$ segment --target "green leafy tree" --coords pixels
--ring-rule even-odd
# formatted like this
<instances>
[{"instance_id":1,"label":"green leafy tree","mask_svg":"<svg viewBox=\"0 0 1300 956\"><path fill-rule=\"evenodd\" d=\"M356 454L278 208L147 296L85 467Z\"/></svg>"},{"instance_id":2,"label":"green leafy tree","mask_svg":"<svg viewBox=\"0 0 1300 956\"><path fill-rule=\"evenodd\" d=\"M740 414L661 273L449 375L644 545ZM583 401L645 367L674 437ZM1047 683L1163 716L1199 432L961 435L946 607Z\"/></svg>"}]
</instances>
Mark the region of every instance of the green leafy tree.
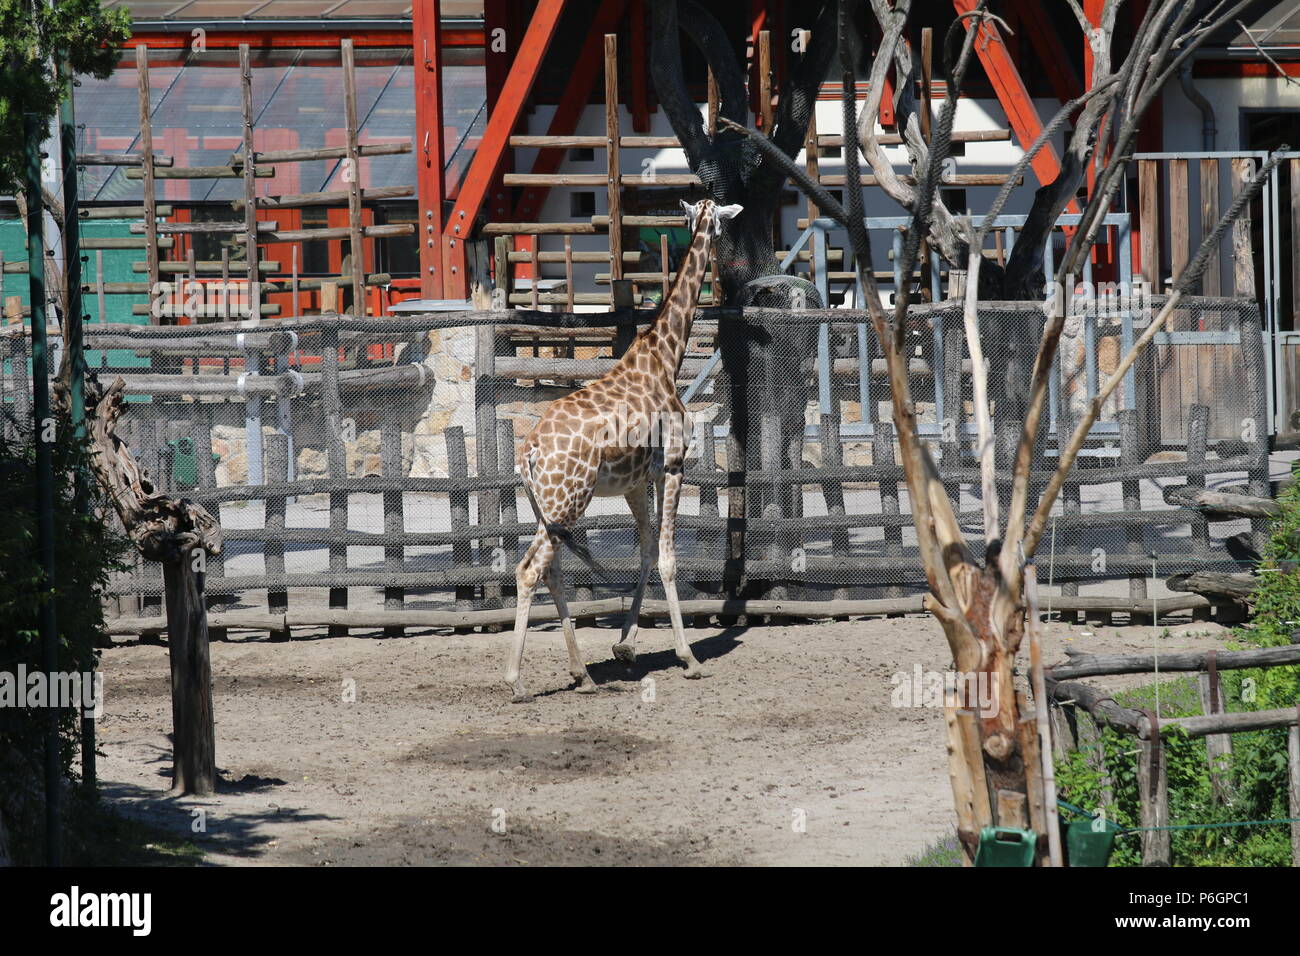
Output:
<instances>
[{"instance_id":1,"label":"green leafy tree","mask_svg":"<svg viewBox=\"0 0 1300 956\"><path fill-rule=\"evenodd\" d=\"M0 0L0 193L12 193L21 188L25 160L23 114L33 112L48 120L56 114L62 100L70 94L70 78L56 70L55 57L62 61L75 74L89 74L101 79L108 77L116 65L121 45L131 36L129 12L121 9L102 11L98 0L58 0L52 4L37 0Z\"/></svg>"}]
</instances>

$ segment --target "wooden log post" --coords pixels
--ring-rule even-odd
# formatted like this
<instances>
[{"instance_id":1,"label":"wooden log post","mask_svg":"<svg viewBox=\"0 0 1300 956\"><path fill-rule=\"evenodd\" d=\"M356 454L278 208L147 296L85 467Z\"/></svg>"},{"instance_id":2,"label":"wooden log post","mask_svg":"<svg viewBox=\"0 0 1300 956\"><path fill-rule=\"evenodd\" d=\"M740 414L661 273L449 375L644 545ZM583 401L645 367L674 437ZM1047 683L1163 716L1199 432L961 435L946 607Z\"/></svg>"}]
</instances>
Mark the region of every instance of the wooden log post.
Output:
<instances>
[{"instance_id":1,"label":"wooden log post","mask_svg":"<svg viewBox=\"0 0 1300 956\"><path fill-rule=\"evenodd\" d=\"M145 257L150 296L154 296L159 277L159 249L157 227L154 154L153 150L151 97L148 62L148 47L144 44L138 44L135 50L137 75L140 133L140 155L142 170L143 219L145 230ZM157 324L159 318L151 313L151 322Z\"/></svg>"},{"instance_id":2,"label":"wooden log post","mask_svg":"<svg viewBox=\"0 0 1300 956\"><path fill-rule=\"evenodd\" d=\"M124 382L119 378L105 391L93 377L87 381L85 395L91 432L91 468L102 490L109 497L127 533L140 555L163 565L172 695L173 733L173 793L203 795L212 794L216 784L215 739L211 686L211 668L205 597L206 556L222 551L221 527L203 507L187 499L161 495L141 471L128 445L117 435L117 425L123 413Z\"/></svg>"},{"instance_id":3,"label":"wooden log post","mask_svg":"<svg viewBox=\"0 0 1300 956\"><path fill-rule=\"evenodd\" d=\"M514 468L515 454L515 442L513 422L510 418L502 418L497 422L498 434L498 467L504 473L509 473ZM501 494L501 521L503 526L510 526L519 522L520 518L515 488L505 488ZM514 570L521 558L519 536L507 535L501 539L501 546L509 564L509 569ZM502 584L502 606L514 606L518 588L510 579Z\"/></svg>"},{"instance_id":4,"label":"wooden log post","mask_svg":"<svg viewBox=\"0 0 1300 956\"><path fill-rule=\"evenodd\" d=\"M1154 715L1147 713L1147 736L1138 738L1137 777L1140 802L1140 825L1144 828L1159 828L1169 826L1169 810L1165 753ZM1143 866L1171 866L1171 842L1170 831L1166 829L1144 829L1141 836Z\"/></svg>"},{"instance_id":5,"label":"wooden log post","mask_svg":"<svg viewBox=\"0 0 1300 956\"><path fill-rule=\"evenodd\" d=\"M321 377L321 399L326 421L326 452L328 473L331 479L342 480L348 477L347 452L344 436L345 423L339 384L339 339L337 330L327 330L322 336ZM347 546L340 541L348 526L348 511L349 497L346 492L332 491L329 497L330 522L329 527L329 569L332 574L344 574L347 570ZM344 587L330 587L328 599L330 609L346 609L348 605L348 589ZM330 625L329 636L347 636L349 630L343 625Z\"/></svg>"},{"instance_id":6,"label":"wooden log post","mask_svg":"<svg viewBox=\"0 0 1300 956\"><path fill-rule=\"evenodd\" d=\"M251 321L259 320L261 313L261 296L257 238L258 222L256 216L256 182L258 171L255 161L254 142L254 116L249 44L239 44L239 63L241 78L241 102L243 125L242 175L244 190L244 226L243 239L246 255L247 281L249 286L245 316ZM252 455L250 450L249 460L251 464Z\"/></svg>"},{"instance_id":7,"label":"wooden log post","mask_svg":"<svg viewBox=\"0 0 1300 956\"><path fill-rule=\"evenodd\" d=\"M211 490L217 488L216 463L213 458L212 435L213 415L212 406L204 403L195 403L191 434L196 460L196 490ZM220 553L208 557L205 582L224 576L224 556ZM226 627L209 626L210 640L221 641L227 640L228 634ZM206 599L208 610L224 605L225 601L220 595L208 595ZM220 518L219 506L215 517Z\"/></svg>"},{"instance_id":8,"label":"wooden log post","mask_svg":"<svg viewBox=\"0 0 1300 956\"><path fill-rule=\"evenodd\" d=\"M843 466L843 448L841 440L840 423L838 416L834 414L823 418L821 432L824 467L837 468ZM822 482L822 490L827 515L844 516L846 512L843 484L837 481ZM832 532L832 554L837 558L847 558L849 551L849 537L847 528ZM836 588L834 595L836 599L848 598L848 589L842 586Z\"/></svg>"},{"instance_id":9,"label":"wooden log post","mask_svg":"<svg viewBox=\"0 0 1300 956\"><path fill-rule=\"evenodd\" d=\"M1144 456L1140 447L1140 426L1137 409L1123 409L1118 414L1120 430L1120 460L1123 467L1132 467L1140 464ZM1122 483L1123 509L1126 513L1135 514L1141 511L1140 481L1126 479ZM1127 527L1125 552L1130 556L1140 556L1144 550L1144 530L1142 525L1134 523ZM1132 573L1129 578L1129 597L1136 602L1144 601L1147 597L1147 576ZM1132 618L1132 624L1152 623L1149 615L1135 613Z\"/></svg>"},{"instance_id":10,"label":"wooden log post","mask_svg":"<svg viewBox=\"0 0 1300 956\"><path fill-rule=\"evenodd\" d=\"M444 433L446 445L448 475L452 478L467 478L469 474L467 452L464 430L461 426L448 426ZM468 489L449 492L451 526L453 531L468 529L470 514ZM452 544L453 567L460 568L471 567L473 560L471 545L467 539ZM455 589L455 603L457 610L467 611L473 607L474 586L458 585ZM469 629L461 628L456 633L466 633Z\"/></svg>"},{"instance_id":11,"label":"wooden log post","mask_svg":"<svg viewBox=\"0 0 1300 956\"><path fill-rule=\"evenodd\" d=\"M1300 704L1297 704L1297 725L1289 728L1287 745L1288 757L1288 797L1289 815L1293 822L1290 825L1293 865L1300 868Z\"/></svg>"},{"instance_id":12,"label":"wooden log post","mask_svg":"<svg viewBox=\"0 0 1300 956\"><path fill-rule=\"evenodd\" d=\"M1213 797L1219 803L1226 803L1231 795L1231 781L1230 768L1232 753L1232 741L1228 734L1206 736L1207 759ZM1198 689L1203 714L1207 716L1221 714L1226 710L1216 662L1217 653L1213 649L1208 654L1210 661L1209 673L1199 674L1197 679Z\"/></svg>"},{"instance_id":13,"label":"wooden log post","mask_svg":"<svg viewBox=\"0 0 1300 956\"><path fill-rule=\"evenodd\" d=\"M347 184L349 221L350 269L352 296L351 313L359 319L367 314L365 294L365 239L362 219L360 153L358 140L359 126L353 44L351 37L340 40L343 76L346 135L346 155L344 159L344 180Z\"/></svg>"},{"instance_id":14,"label":"wooden log post","mask_svg":"<svg viewBox=\"0 0 1300 956\"><path fill-rule=\"evenodd\" d=\"M403 433L396 409L390 406L381 412L380 449L382 475L386 478L401 479L405 473L402 446ZM391 539L405 532L404 496L399 489L383 492L384 534ZM405 571L405 548L399 543L386 543L384 547L384 565L387 572L396 574ZM399 586L389 586L384 589L384 610L389 613L400 613L404 608L405 589ZM406 630L398 625L384 628L384 637L402 637Z\"/></svg>"},{"instance_id":15,"label":"wooden log post","mask_svg":"<svg viewBox=\"0 0 1300 956\"><path fill-rule=\"evenodd\" d=\"M607 176L608 230L611 278L620 280L623 276L621 184L620 131L617 49L617 33L604 35L604 74Z\"/></svg>"},{"instance_id":16,"label":"wooden log post","mask_svg":"<svg viewBox=\"0 0 1300 956\"><path fill-rule=\"evenodd\" d=\"M892 422L877 422L874 427L872 442L873 464L878 468L892 470L896 469L894 426ZM900 504L899 483L895 480L880 479L879 483L881 513L888 518L900 515ZM887 520L884 530L886 558L901 558L903 553L901 525ZM883 591L886 597L894 598L902 596L901 586L892 583Z\"/></svg>"},{"instance_id":17,"label":"wooden log post","mask_svg":"<svg viewBox=\"0 0 1300 956\"><path fill-rule=\"evenodd\" d=\"M475 373L474 383L476 468L480 477L494 479L501 471L498 455L498 423L496 387L500 384L496 367L497 356L503 350L502 337L495 326L485 325L475 329ZM466 245L469 289L476 308L490 309L495 298L490 273L489 247L485 240L471 240ZM487 487L477 492L477 523L489 527L499 525L502 495L496 487ZM494 554L501 545L500 538L480 538L478 560L481 567L494 567ZM490 580L483 585L484 607L502 607L502 583ZM533 279L534 289L540 277L535 269ZM501 629L494 626L484 630L495 633ZM538 240L534 238L533 251L537 249Z\"/></svg>"},{"instance_id":18,"label":"wooden log post","mask_svg":"<svg viewBox=\"0 0 1300 956\"><path fill-rule=\"evenodd\" d=\"M282 494L270 494L264 500L264 526L268 534L267 540L263 543L265 572L268 577L285 574L285 550L283 536L286 525L286 512L287 498ZM278 484L288 481L288 436L274 431L265 437L267 483ZM288 606L288 591L281 586L267 590L267 610L273 615L286 613ZM270 639L274 641L288 640L290 636L289 630L285 628L271 631Z\"/></svg>"}]
</instances>

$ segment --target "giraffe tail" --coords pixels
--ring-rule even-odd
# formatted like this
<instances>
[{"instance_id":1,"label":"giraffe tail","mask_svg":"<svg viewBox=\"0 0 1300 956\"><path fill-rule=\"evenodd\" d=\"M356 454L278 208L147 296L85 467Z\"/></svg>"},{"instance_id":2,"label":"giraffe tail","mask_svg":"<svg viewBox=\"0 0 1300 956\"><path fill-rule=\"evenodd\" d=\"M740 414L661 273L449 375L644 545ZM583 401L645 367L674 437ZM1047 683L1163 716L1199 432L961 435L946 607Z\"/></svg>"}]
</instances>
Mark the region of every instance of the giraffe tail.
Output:
<instances>
[{"instance_id":1,"label":"giraffe tail","mask_svg":"<svg viewBox=\"0 0 1300 956\"><path fill-rule=\"evenodd\" d=\"M524 489L535 514L540 522L544 523L548 533L565 544L571 552L590 568L594 575L608 583L612 583L612 577L608 571L597 562L587 546L576 538L572 531L560 523L546 521L532 489L531 454L526 453L518 460L516 469L522 477Z\"/></svg>"}]
</instances>

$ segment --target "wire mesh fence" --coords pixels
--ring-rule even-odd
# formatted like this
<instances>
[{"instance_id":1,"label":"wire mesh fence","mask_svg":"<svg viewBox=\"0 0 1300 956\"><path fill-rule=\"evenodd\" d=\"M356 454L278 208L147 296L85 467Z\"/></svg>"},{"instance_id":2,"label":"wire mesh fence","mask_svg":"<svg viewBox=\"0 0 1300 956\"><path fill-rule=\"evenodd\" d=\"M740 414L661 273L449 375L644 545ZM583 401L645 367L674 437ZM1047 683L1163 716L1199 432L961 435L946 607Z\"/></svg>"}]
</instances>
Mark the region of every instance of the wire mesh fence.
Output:
<instances>
[{"instance_id":1,"label":"wire mesh fence","mask_svg":"<svg viewBox=\"0 0 1300 956\"><path fill-rule=\"evenodd\" d=\"M515 449L551 401L612 368L630 326L650 320L650 313L555 314L504 312L171 327L87 326L89 363L106 383L121 374L131 403L122 426L135 454L161 489L196 499L220 518L226 550L208 563L207 593L224 611L312 612L319 623L392 625L419 611L505 609L513 602L514 568L537 526L513 466ZM678 586L684 600L716 598L739 583L750 595L793 600L911 599L925 588L891 414L884 359L863 312L702 309L676 383L690 411L692 436L677 530ZM1268 496L1265 361L1258 308L1248 300L1196 298L1179 307L1169 328L1106 403L1061 496L1039 554L1041 574L1058 603L1089 593L1135 604L1151 598L1150 577L1235 566L1231 547L1261 533L1260 519L1228 519L1186 506L1199 487ZM908 316L909 368L918 417L974 550L984 546L969 359L957 304L917 306ZM1088 299L1067 320L1034 457L1032 508L1083 410L1164 300L1140 304ZM999 474L1007 476L1043 315L1041 304L989 303L979 317L990 374ZM576 532L597 559L599 574L570 559L564 571L577 602L629 595L640 559L634 524L625 501L596 497ZM751 368L739 436L727 369L715 348L726 336L744 333L768 350ZM22 419L29 382L24 339L5 335L4 409ZM162 582L158 567L144 563L114 583L129 616L157 604Z\"/></svg>"}]
</instances>

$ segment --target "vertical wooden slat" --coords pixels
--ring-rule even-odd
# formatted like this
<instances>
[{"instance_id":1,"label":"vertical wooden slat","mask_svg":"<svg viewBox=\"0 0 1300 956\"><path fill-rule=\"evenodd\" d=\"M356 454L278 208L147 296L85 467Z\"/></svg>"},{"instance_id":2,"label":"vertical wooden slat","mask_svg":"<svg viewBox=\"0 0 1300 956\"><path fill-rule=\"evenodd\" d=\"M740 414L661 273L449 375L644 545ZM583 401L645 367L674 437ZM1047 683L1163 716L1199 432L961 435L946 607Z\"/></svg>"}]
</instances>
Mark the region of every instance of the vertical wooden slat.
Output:
<instances>
[{"instance_id":1,"label":"vertical wooden slat","mask_svg":"<svg viewBox=\"0 0 1300 956\"><path fill-rule=\"evenodd\" d=\"M1216 802L1223 803L1229 799L1230 791L1232 743L1230 734L1210 734L1205 737L1209 773L1212 786L1212 793ZM1226 710L1221 684L1216 680L1212 680L1209 674L1201 673L1197 677L1198 691L1203 715L1223 714Z\"/></svg>"},{"instance_id":2,"label":"vertical wooden slat","mask_svg":"<svg viewBox=\"0 0 1300 956\"><path fill-rule=\"evenodd\" d=\"M143 218L145 230L145 246L146 268L151 300L159 280L159 262L153 146L151 115L151 97L147 46L140 44L135 49L137 72L142 171L142 190ZM151 310L151 324L158 324L160 318Z\"/></svg>"},{"instance_id":3,"label":"vertical wooden slat","mask_svg":"<svg viewBox=\"0 0 1300 956\"><path fill-rule=\"evenodd\" d=\"M1141 273L1155 294L1162 291L1160 261L1159 161L1151 159L1138 160L1138 190L1141 261Z\"/></svg>"},{"instance_id":4,"label":"vertical wooden slat","mask_svg":"<svg viewBox=\"0 0 1300 956\"><path fill-rule=\"evenodd\" d=\"M877 422L874 427L872 442L872 459L874 467L893 470L896 466L894 448L895 438L894 425L890 422ZM896 478L882 478L879 483L880 511L886 518L900 515L899 483ZM885 554L887 558L902 558L902 527L895 522L891 522L884 528ZM886 597L898 597L903 593L897 584L891 584L885 590Z\"/></svg>"},{"instance_id":5,"label":"vertical wooden slat","mask_svg":"<svg viewBox=\"0 0 1300 956\"><path fill-rule=\"evenodd\" d=\"M401 479L405 477L402 443L403 434L396 408L389 406L381 412L380 454L382 475L388 479ZM384 534L390 538L405 533L404 496L399 489L383 492ZM405 549L401 544L386 543L384 549L384 570L390 574L402 573L405 568ZM387 613L401 612L404 607L405 589L400 587L386 587L384 591L384 606ZM402 637L405 629L397 625L384 628L385 637Z\"/></svg>"},{"instance_id":6,"label":"vertical wooden slat","mask_svg":"<svg viewBox=\"0 0 1300 956\"><path fill-rule=\"evenodd\" d=\"M539 250L540 236L534 235L529 247L531 264L531 272L530 285L531 299L530 308L536 312L539 308L540 302L539 298L540 290L541 273L539 259Z\"/></svg>"},{"instance_id":7,"label":"vertical wooden slat","mask_svg":"<svg viewBox=\"0 0 1300 956\"><path fill-rule=\"evenodd\" d=\"M660 248L662 275L661 281L662 303L667 303L670 287L670 281L671 265L669 257L669 248L668 237L666 233L660 233Z\"/></svg>"},{"instance_id":8,"label":"vertical wooden slat","mask_svg":"<svg viewBox=\"0 0 1300 956\"><path fill-rule=\"evenodd\" d=\"M364 275L365 251L362 218L357 98L353 42L351 38L342 38L341 46L344 89L347 156L345 170L348 192L349 230L351 250L351 276L353 295L352 314L358 318L366 315Z\"/></svg>"},{"instance_id":9,"label":"vertical wooden slat","mask_svg":"<svg viewBox=\"0 0 1300 956\"><path fill-rule=\"evenodd\" d=\"M772 68L771 35L769 30L760 30L758 37L759 102L759 109L763 132L770 137L772 133L773 118L772 95Z\"/></svg>"},{"instance_id":10,"label":"vertical wooden slat","mask_svg":"<svg viewBox=\"0 0 1300 956\"><path fill-rule=\"evenodd\" d=\"M266 576L285 575L285 550L282 536L286 526L286 499L284 495L275 495L264 498L264 528L269 534L263 546ZM288 436L277 431L265 436L267 483L276 484L288 481ZM268 589L267 597L268 611L272 614L284 614L288 608L288 591L282 588ZM288 640L290 632L286 629L271 632L271 640Z\"/></svg>"},{"instance_id":11,"label":"vertical wooden slat","mask_svg":"<svg viewBox=\"0 0 1300 956\"><path fill-rule=\"evenodd\" d=\"M347 477L347 451L342 436L343 425L341 396L339 389L339 342L337 330L326 330L322 335L321 378L321 399L325 414L328 474L333 480L341 480ZM330 492L330 524L329 569L332 574L341 574L347 571L347 549L339 537L347 530L349 495L345 492ZM348 589L344 587L330 587L328 600L331 609L346 609L348 605ZM330 636L347 636L347 626L333 625L329 629ZM322 283L322 297L326 291L326 284Z\"/></svg>"},{"instance_id":12,"label":"vertical wooden slat","mask_svg":"<svg viewBox=\"0 0 1300 956\"><path fill-rule=\"evenodd\" d=\"M498 421L498 462L501 471L507 473L513 470L515 458L515 441L512 421L506 417ZM515 487L502 489L501 508L501 521L504 526L514 525L520 521ZM516 566L520 558L519 537L514 534L508 534L502 538L502 546L509 560L511 570ZM502 588L503 598L507 604L513 604L516 591L515 585L507 579Z\"/></svg>"},{"instance_id":13,"label":"vertical wooden slat","mask_svg":"<svg viewBox=\"0 0 1300 956\"><path fill-rule=\"evenodd\" d=\"M241 102L243 125L244 236L247 263L247 280L249 285L247 318L251 321L260 320L260 277L258 267L257 225L256 210L256 170L254 150L252 88L249 44L239 44L239 63L241 75Z\"/></svg>"},{"instance_id":14,"label":"vertical wooden slat","mask_svg":"<svg viewBox=\"0 0 1300 956\"><path fill-rule=\"evenodd\" d=\"M1138 415L1136 409L1123 409L1118 413L1120 433L1120 459L1122 467L1131 468L1141 464L1144 457L1139 446L1140 439ZM1142 509L1139 480L1126 480L1122 482L1123 510L1130 514L1140 513ZM1126 534L1126 553L1132 558L1144 554L1144 527L1139 524L1128 524ZM1140 605L1147 597L1147 581L1145 575L1133 574L1129 578L1129 597ZM1133 613L1132 623L1149 623L1149 615Z\"/></svg>"},{"instance_id":15,"label":"vertical wooden slat","mask_svg":"<svg viewBox=\"0 0 1300 956\"><path fill-rule=\"evenodd\" d=\"M448 426L444 432L449 478L466 479L469 473L464 430L461 426ZM468 530L469 525L469 490L457 490L449 493L451 530L456 531ZM453 544L453 567L464 568L472 566L471 547L469 541L458 541ZM472 586L458 585L455 589L455 602L458 610L470 610L475 591Z\"/></svg>"},{"instance_id":16,"label":"vertical wooden slat","mask_svg":"<svg viewBox=\"0 0 1300 956\"><path fill-rule=\"evenodd\" d=\"M707 76L706 109L706 130L710 140L716 136L720 97L716 78L711 67L709 67Z\"/></svg>"},{"instance_id":17,"label":"vertical wooden slat","mask_svg":"<svg viewBox=\"0 0 1300 956\"><path fill-rule=\"evenodd\" d=\"M618 87L617 35L611 33L604 36L605 92L605 113L607 144L606 150L608 183L607 192L608 202L610 266L611 279L620 279L623 275L621 207L621 188L620 135Z\"/></svg>"},{"instance_id":18,"label":"vertical wooden slat","mask_svg":"<svg viewBox=\"0 0 1300 956\"><path fill-rule=\"evenodd\" d=\"M572 236L566 234L564 238L566 303L566 309L569 313L574 311L575 301L574 276L572 251Z\"/></svg>"},{"instance_id":19,"label":"vertical wooden slat","mask_svg":"<svg viewBox=\"0 0 1300 956\"><path fill-rule=\"evenodd\" d=\"M1251 211L1249 203L1232 226L1233 296L1240 298L1254 299L1256 295L1255 271L1253 253ZM1233 200L1250 184L1255 172L1255 160L1248 157L1233 158L1231 171ZM1278 399L1294 408L1294 394L1281 394ZM1296 206L1296 198L1293 194L1293 215L1300 216ZM1266 433L1265 423L1261 420L1257 425L1257 429ZM1292 242L1292 255L1296 255L1296 247L1300 243ZM1252 350L1243 350L1243 357L1248 358ZM1231 325L1238 329L1242 324L1234 320ZM1296 169L1293 165L1293 177ZM1293 178L1293 183L1300 181Z\"/></svg>"},{"instance_id":20,"label":"vertical wooden slat","mask_svg":"<svg viewBox=\"0 0 1300 956\"><path fill-rule=\"evenodd\" d=\"M1188 264L1190 253L1189 173L1187 160L1170 160L1169 167L1170 244L1171 279L1177 281ZM1180 347L1169 347L1167 353L1172 367L1171 392L1165 399L1167 409L1177 414L1175 434L1181 433L1186 428L1181 410L1198 401L1200 393L1199 369L1194 353ZM1171 330L1186 331L1187 311L1180 308L1172 317L1169 326Z\"/></svg>"}]
</instances>

